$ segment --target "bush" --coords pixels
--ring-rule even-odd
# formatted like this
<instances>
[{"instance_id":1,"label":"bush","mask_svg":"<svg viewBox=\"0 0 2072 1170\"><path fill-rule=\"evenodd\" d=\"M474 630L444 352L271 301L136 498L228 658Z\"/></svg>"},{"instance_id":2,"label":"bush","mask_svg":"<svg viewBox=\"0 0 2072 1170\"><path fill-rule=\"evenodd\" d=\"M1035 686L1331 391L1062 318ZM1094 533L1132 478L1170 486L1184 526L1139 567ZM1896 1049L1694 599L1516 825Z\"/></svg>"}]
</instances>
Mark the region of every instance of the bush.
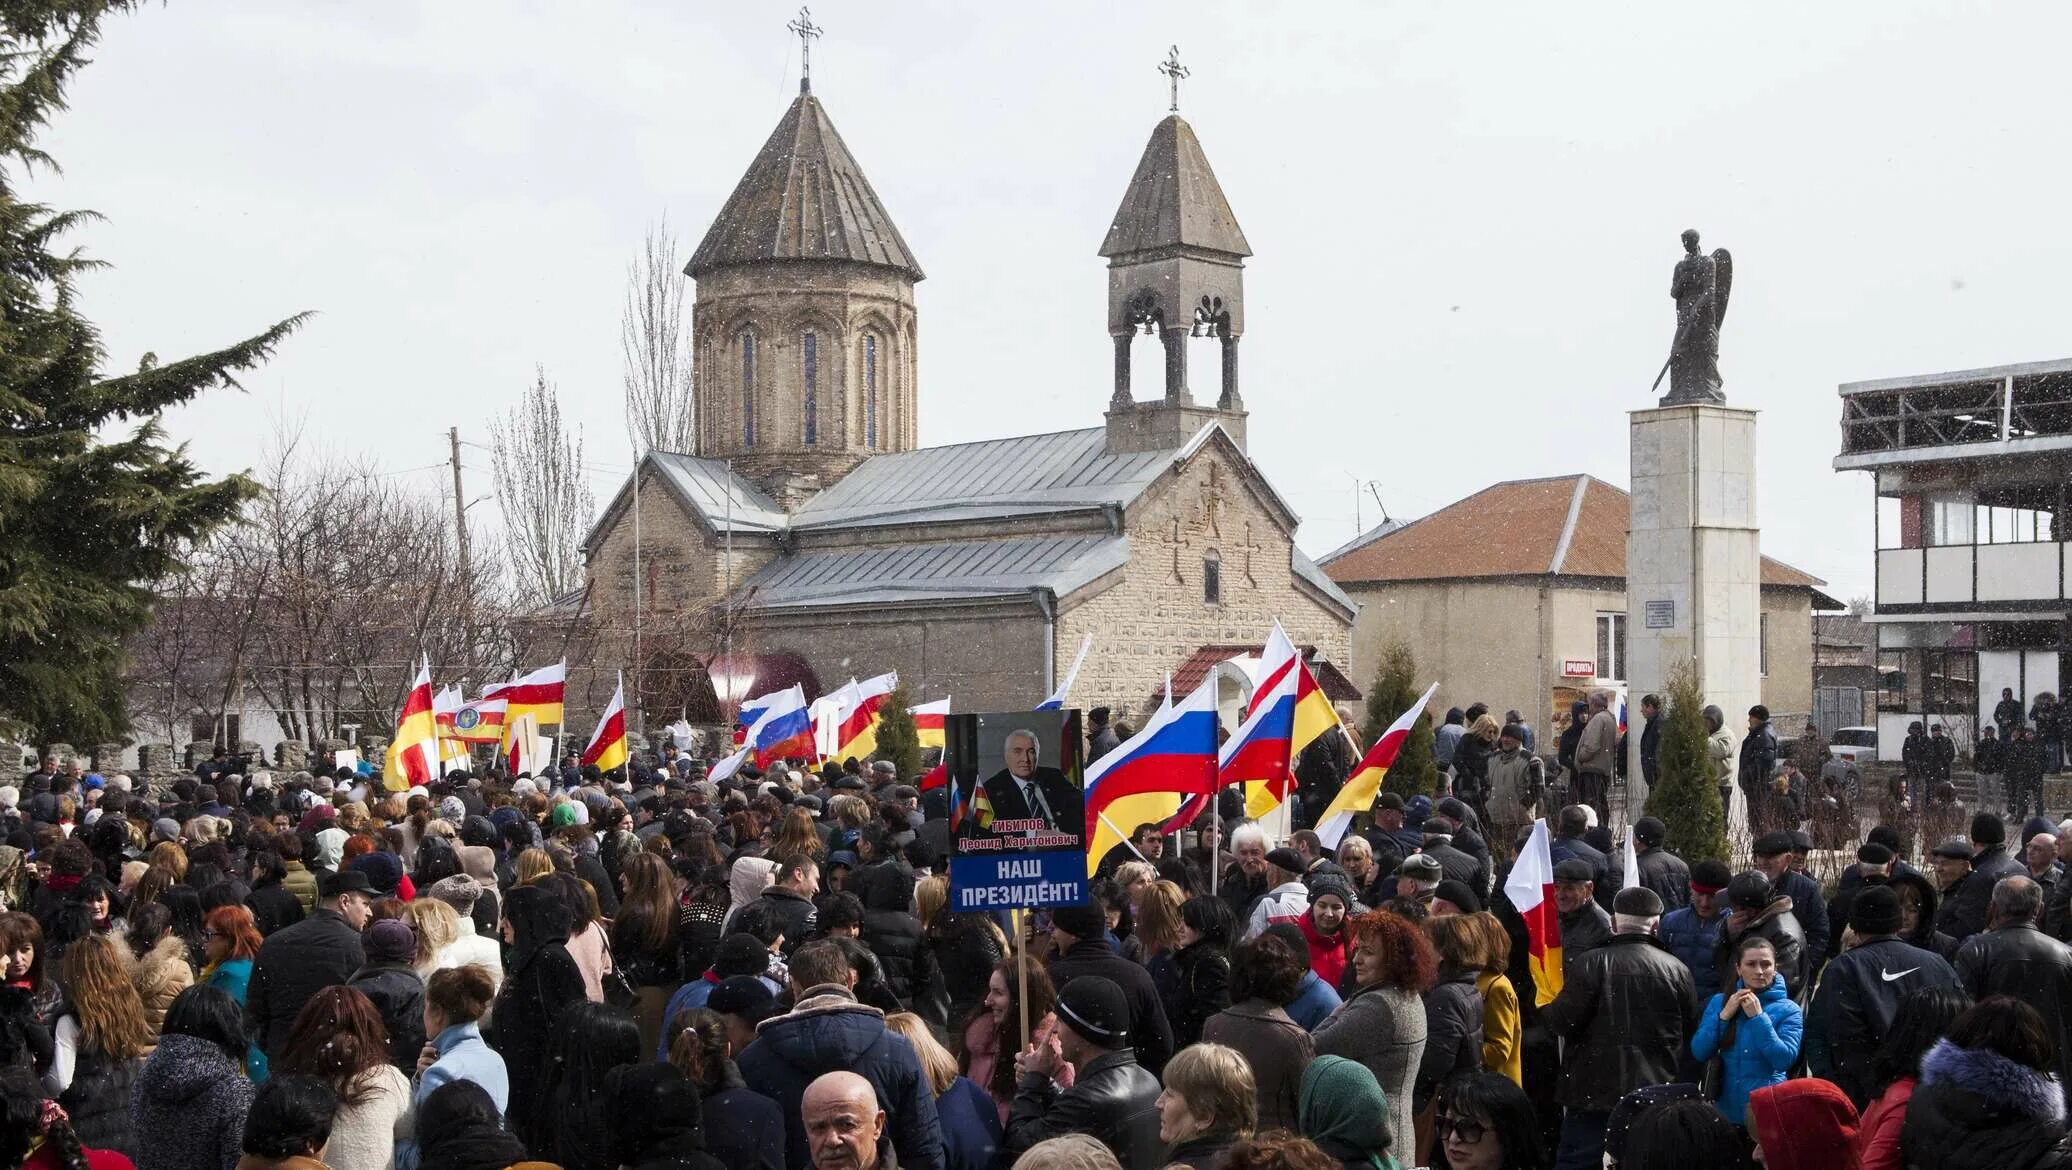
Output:
<instances>
[{"instance_id":1,"label":"bush","mask_svg":"<svg viewBox=\"0 0 2072 1170\"><path fill-rule=\"evenodd\" d=\"M1667 830L1663 848L1687 861L1727 858L1725 814L1707 753L1708 733L1694 671L1689 663L1682 663L1671 669L1657 752L1657 780L1648 797L1645 812L1662 820Z\"/></svg>"},{"instance_id":2,"label":"bush","mask_svg":"<svg viewBox=\"0 0 2072 1170\"><path fill-rule=\"evenodd\" d=\"M917 783L922 773L922 751L915 722L908 709L913 703L906 685L902 681L887 695L879 709L879 719L876 735L876 748L871 759L891 761L900 783Z\"/></svg>"}]
</instances>

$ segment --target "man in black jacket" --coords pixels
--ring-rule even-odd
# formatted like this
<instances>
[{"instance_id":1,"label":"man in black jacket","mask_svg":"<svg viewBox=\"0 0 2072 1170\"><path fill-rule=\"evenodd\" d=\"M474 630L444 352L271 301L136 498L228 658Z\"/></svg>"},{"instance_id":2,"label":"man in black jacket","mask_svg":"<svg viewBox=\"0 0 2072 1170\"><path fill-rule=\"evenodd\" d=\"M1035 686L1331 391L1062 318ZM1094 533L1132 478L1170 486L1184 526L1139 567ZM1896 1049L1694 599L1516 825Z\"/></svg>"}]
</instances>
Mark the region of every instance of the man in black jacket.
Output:
<instances>
[{"instance_id":1,"label":"man in black jacket","mask_svg":"<svg viewBox=\"0 0 2072 1170\"><path fill-rule=\"evenodd\" d=\"M1902 911L1897 893L1881 882L1854 890L1850 903L1848 927L1856 932L1857 945L1837 955L1829 964L1813 999L1804 1033L1804 1048L1811 1074L1834 1082L1863 1109L1878 1090L1873 1075L1873 1057L1895 1022L1902 997L1918 987L1957 987L1958 973L1936 953L1901 941Z\"/></svg>"},{"instance_id":2,"label":"man in black jacket","mask_svg":"<svg viewBox=\"0 0 2072 1170\"><path fill-rule=\"evenodd\" d=\"M1740 744L1737 775L1739 785L1750 806L1755 808L1762 802L1776 767L1778 752L1776 739L1769 726L1770 716L1766 706L1758 704L1748 710L1748 733Z\"/></svg>"},{"instance_id":3,"label":"man in black jacket","mask_svg":"<svg viewBox=\"0 0 2072 1170\"><path fill-rule=\"evenodd\" d=\"M1632 825L1640 885L1655 891L1663 900L1667 909L1677 909L1689 904L1691 873L1688 865L1679 857L1663 848L1667 827L1657 818L1645 815Z\"/></svg>"},{"instance_id":4,"label":"man in black jacket","mask_svg":"<svg viewBox=\"0 0 2072 1170\"><path fill-rule=\"evenodd\" d=\"M1770 880L1773 895L1780 894L1792 898L1791 911L1803 931L1804 947L1799 960L1800 975L1790 981L1795 993L1801 982L1810 984L1816 977L1826 954L1831 931L1825 898L1818 881L1793 866L1799 845L1790 831L1776 831L1762 835L1752 846L1753 868ZM1784 965L1784 956L1779 954L1779 967Z\"/></svg>"},{"instance_id":5,"label":"man in black jacket","mask_svg":"<svg viewBox=\"0 0 2072 1170\"><path fill-rule=\"evenodd\" d=\"M2014 997L2038 1010L2055 1047L2056 1071L2061 1087L2072 1093L2072 949L2042 933L2037 926L2043 910L2041 887L2028 877L2018 875L2005 878L1993 887L1989 902L1991 923L1989 929L1966 940L1959 949L1955 967L1965 989L1977 1000L1997 994Z\"/></svg>"},{"instance_id":6,"label":"man in black jacket","mask_svg":"<svg viewBox=\"0 0 2072 1170\"><path fill-rule=\"evenodd\" d=\"M2003 878L2026 874L2026 867L2021 859L2010 854L2005 844L2006 828L1999 815L1982 810L1974 816L1971 825L1971 842L1975 849L1970 872L1949 895L1953 904L1937 925L1961 941L1986 929L1989 923L1989 907L1993 889Z\"/></svg>"},{"instance_id":7,"label":"man in black jacket","mask_svg":"<svg viewBox=\"0 0 2072 1170\"><path fill-rule=\"evenodd\" d=\"M809 855L800 854L784 859L774 884L762 892L759 901L768 905L776 922L781 925L783 933L782 952L788 956L807 940L817 924L817 914L814 900L820 892L818 865Z\"/></svg>"},{"instance_id":8,"label":"man in black jacket","mask_svg":"<svg viewBox=\"0 0 2072 1170\"><path fill-rule=\"evenodd\" d=\"M1072 980L1096 975L1117 985L1128 1007L1127 1032L1133 1044L1137 1062L1156 1076L1173 1052L1173 1036L1159 994L1144 966L1116 954L1106 940L1107 928L1103 909L1097 905L1060 906L1053 910L1053 939L1059 950L1047 967L1053 983L1060 993Z\"/></svg>"},{"instance_id":9,"label":"man in black jacket","mask_svg":"<svg viewBox=\"0 0 2072 1170\"><path fill-rule=\"evenodd\" d=\"M1554 1170L1594 1170L1602 1164L1605 1126L1613 1108L1630 1090L1676 1081L1684 1049L1697 1024L1698 1007L1689 969L1652 937L1663 908L1660 897L1643 886L1622 890L1615 899L1612 939L1573 967L1559 996L1540 1011L1539 1021L1551 1034L1568 1042L1558 1097L1566 1111Z\"/></svg>"},{"instance_id":10,"label":"man in black jacket","mask_svg":"<svg viewBox=\"0 0 2072 1170\"><path fill-rule=\"evenodd\" d=\"M1083 976L1059 990L1055 1010L1060 1027L1052 1045L1038 1045L1034 1052L1017 1058L1017 1089L1006 1127L1003 1153L1019 1155L1042 1140L1082 1132L1104 1143L1126 1170L1155 1170L1163 1164L1158 1099L1162 1090L1158 1080L1138 1064L1130 1045L1128 996L1115 982L1099 976ZM1074 1086L1061 1092L1052 1078L1061 1063L1074 1066Z\"/></svg>"},{"instance_id":11,"label":"man in black jacket","mask_svg":"<svg viewBox=\"0 0 2072 1170\"><path fill-rule=\"evenodd\" d=\"M280 1059L295 1018L308 1000L325 987L345 984L366 962L360 933L371 912L371 885L363 873L349 870L324 875L317 909L301 922L281 929L263 942L250 974L245 1011L247 1024L269 1058Z\"/></svg>"},{"instance_id":12,"label":"man in black jacket","mask_svg":"<svg viewBox=\"0 0 2072 1170\"><path fill-rule=\"evenodd\" d=\"M1775 889L1765 874L1752 869L1735 876L1726 889L1729 913L1721 928L1715 965L1720 973L1720 987L1728 987L1735 978L1731 955L1743 935L1753 933L1771 940L1778 975L1785 980L1788 995L1797 998L1806 979L1803 957L1807 938L1794 912L1794 899Z\"/></svg>"}]
</instances>

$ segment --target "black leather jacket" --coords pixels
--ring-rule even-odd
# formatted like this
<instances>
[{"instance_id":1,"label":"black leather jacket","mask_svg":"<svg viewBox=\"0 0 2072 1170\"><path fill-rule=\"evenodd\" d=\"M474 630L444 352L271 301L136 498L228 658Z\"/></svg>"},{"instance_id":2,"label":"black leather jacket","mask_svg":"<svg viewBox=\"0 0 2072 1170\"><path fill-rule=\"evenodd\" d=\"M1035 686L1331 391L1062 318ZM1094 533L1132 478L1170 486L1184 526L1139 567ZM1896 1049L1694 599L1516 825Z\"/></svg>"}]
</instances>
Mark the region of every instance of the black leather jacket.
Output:
<instances>
[{"instance_id":1,"label":"black leather jacket","mask_svg":"<svg viewBox=\"0 0 2072 1170\"><path fill-rule=\"evenodd\" d=\"M1699 1013L1689 969L1650 935L1617 934L1603 947L1585 956L1555 1000L1540 1010L1539 1020L1552 1034L1569 1042L1557 1098L1564 1107L1586 1111L1610 1111L1626 1093L1638 1087L1675 1082Z\"/></svg>"},{"instance_id":2,"label":"black leather jacket","mask_svg":"<svg viewBox=\"0 0 2072 1170\"><path fill-rule=\"evenodd\" d=\"M1788 896L1776 895L1751 925L1737 930L1732 914L1722 927L1716 954L1716 966L1719 970L1721 987L1732 987L1734 980L1733 948L1746 933L1754 933L1771 941L1778 973L1786 980L1787 994L1796 999L1805 980L1804 951L1804 931L1793 911L1793 900Z\"/></svg>"},{"instance_id":3,"label":"black leather jacket","mask_svg":"<svg viewBox=\"0 0 2072 1170\"><path fill-rule=\"evenodd\" d=\"M1004 1152L1017 1155L1041 1141L1071 1133L1085 1133L1104 1143L1116 1156L1125 1170L1154 1170L1163 1165L1164 1146L1159 1137L1160 1125L1156 1101L1161 1090L1160 1082L1137 1063L1134 1052L1127 1048L1098 1056L1079 1069L1073 1087L1060 1093L1050 1078L1032 1074L1021 1078L1006 1127Z\"/></svg>"},{"instance_id":4,"label":"black leather jacket","mask_svg":"<svg viewBox=\"0 0 2072 1170\"><path fill-rule=\"evenodd\" d=\"M2072 1086L2072 949L2043 933L2031 923L1998 926L1968 939L1960 946L1954 966L1961 981L1975 1000L1991 995L2010 995L2038 1010L2055 1045L2057 1075L2062 1086Z\"/></svg>"},{"instance_id":5,"label":"black leather jacket","mask_svg":"<svg viewBox=\"0 0 2072 1170\"><path fill-rule=\"evenodd\" d=\"M1986 929L1992 887L2002 878L2027 874L2026 866L2020 858L2012 855L2005 844L1982 847L1975 855L1972 870L1949 895L1950 907L1937 925L1961 941Z\"/></svg>"}]
</instances>

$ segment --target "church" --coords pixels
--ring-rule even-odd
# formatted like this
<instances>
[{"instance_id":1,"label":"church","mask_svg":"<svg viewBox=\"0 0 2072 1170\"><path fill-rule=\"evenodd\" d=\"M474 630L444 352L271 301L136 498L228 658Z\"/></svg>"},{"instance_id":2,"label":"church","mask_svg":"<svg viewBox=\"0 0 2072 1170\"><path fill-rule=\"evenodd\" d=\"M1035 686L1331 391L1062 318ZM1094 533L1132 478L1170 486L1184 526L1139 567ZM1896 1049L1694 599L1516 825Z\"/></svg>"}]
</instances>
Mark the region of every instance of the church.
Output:
<instances>
[{"instance_id":1,"label":"church","mask_svg":"<svg viewBox=\"0 0 2072 1170\"><path fill-rule=\"evenodd\" d=\"M1275 619L1306 652L1334 700L1357 699L1349 655L1356 603L1294 544L1298 518L1245 451L1247 410L1240 389L1247 242L1192 128L1176 112L1156 124L1098 253L1106 262L1114 372L1100 426L923 447L917 287L925 272L811 88L811 73L691 256L696 451L648 453L584 539L585 588L547 613L534 641L567 655L582 709L599 711L623 662L635 726L723 722L742 699L799 681L810 699L855 677L897 670L916 703L951 696L958 711L1027 710L1053 690L1091 637L1070 701L1137 725L1172 676L1176 690L1219 672L1234 706L1241 688L1230 660L1256 652ZM1162 347L1162 386L1131 386L1133 342ZM1189 369L1188 339L1214 338L1216 369Z\"/></svg>"}]
</instances>

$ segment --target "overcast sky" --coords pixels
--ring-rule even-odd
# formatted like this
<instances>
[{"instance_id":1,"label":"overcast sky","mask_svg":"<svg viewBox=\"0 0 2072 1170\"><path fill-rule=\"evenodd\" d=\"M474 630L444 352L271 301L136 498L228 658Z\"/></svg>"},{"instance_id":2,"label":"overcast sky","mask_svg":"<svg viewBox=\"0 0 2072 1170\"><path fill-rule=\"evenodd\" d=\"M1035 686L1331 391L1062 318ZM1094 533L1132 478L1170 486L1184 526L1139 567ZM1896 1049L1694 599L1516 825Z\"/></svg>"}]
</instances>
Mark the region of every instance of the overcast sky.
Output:
<instances>
[{"instance_id":1,"label":"overcast sky","mask_svg":"<svg viewBox=\"0 0 2072 1170\"><path fill-rule=\"evenodd\" d=\"M1254 456L1303 518L1301 544L1319 555L1354 535L1354 483L1373 480L1392 515L1415 517L1501 479L1583 472L1627 484L1626 411L1644 406L1674 328L1667 284L1685 226L1734 251L1738 273L1720 360L1731 403L1761 409L1759 494L1765 551L1826 579L1843 599L1869 589L1869 479L1834 473L1839 381L2067 356L2072 246L2064 205L2071 7L1914 3L1598 6L1526 4L898 4L821 0L814 86L930 277L919 287L921 440L928 444L1097 424L1109 393L1101 239L1167 92L1154 67L1174 40L1194 73L1181 98L1251 244L1243 380ZM601 502L631 463L621 422L618 329L625 268L647 226L665 212L689 252L797 90L791 4L244 3L206 0L117 17L46 143L66 172L34 186L43 199L108 215L76 240L115 266L85 286L117 368L230 342L298 309L322 314L239 394L217 392L169 423L214 470L250 467L277 417L299 418L341 452L371 452L397 472L441 463L449 425L478 442L542 364L585 426ZM491 491L486 452L469 450L469 496ZM438 491L443 469L407 473Z\"/></svg>"}]
</instances>

